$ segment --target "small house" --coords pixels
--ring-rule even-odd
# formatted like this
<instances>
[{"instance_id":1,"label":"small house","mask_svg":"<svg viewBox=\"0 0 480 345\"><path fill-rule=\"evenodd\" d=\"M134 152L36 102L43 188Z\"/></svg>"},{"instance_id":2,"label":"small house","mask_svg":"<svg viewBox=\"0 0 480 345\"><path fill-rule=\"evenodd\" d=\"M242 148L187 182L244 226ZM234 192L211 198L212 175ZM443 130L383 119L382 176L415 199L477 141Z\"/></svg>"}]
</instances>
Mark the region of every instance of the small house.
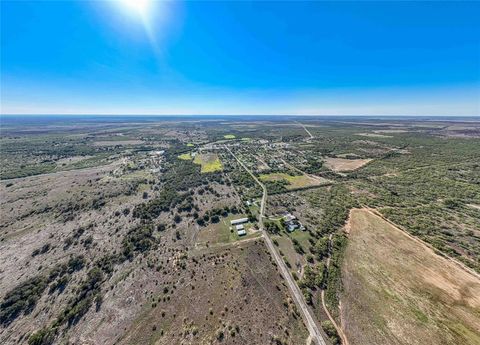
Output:
<instances>
[{"instance_id":1,"label":"small house","mask_svg":"<svg viewBox=\"0 0 480 345\"><path fill-rule=\"evenodd\" d=\"M284 219L287 222L295 220L296 218L295 216L287 212L286 214L285 212Z\"/></svg>"},{"instance_id":2,"label":"small house","mask_svg":"<svg viewBox=\"0 0 480 345\"><path fill-rule=\"evenodd\" d=\"M292 222L293 223L289 223L287 226L287 228L288 232L292 232L299 227L298 224L296 224Z\"/></svg>"}]
</instances>

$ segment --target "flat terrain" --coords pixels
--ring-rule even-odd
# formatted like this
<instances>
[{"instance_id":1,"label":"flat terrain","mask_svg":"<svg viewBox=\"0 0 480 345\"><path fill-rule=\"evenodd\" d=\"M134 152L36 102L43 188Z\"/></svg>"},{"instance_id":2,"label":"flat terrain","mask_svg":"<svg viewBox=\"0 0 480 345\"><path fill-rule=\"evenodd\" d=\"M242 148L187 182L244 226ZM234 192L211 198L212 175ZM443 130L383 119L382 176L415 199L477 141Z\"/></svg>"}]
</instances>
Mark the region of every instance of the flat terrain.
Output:
<instances>
[{"instance_id":1,"label":"flat terrain","mask_svg":"<svg viewBox=\"0 0 480 345\"><path fill-rule=\"evenodd\" d=\"M201 247L205 246L209 246L213 244L228 243L234 242L243 239L245 239L260 235L257 228L255 229L254 225L250 223L245 223L244 227L247 233L247 234L241 237L238 235L236 229L232 227L230 221L234 219L244 218L247 215L231 215L227 217L223 217L218 223L211 224L206 227L201 229L198 234L196 240L197 240L196 245Z\"/></svg>"},{"instance_id":2,"label":"flat terrain","mask_svg":"<svg viewBox=\"0 0 480 345\"><path fill-rule=\"evenodd\" d=\"M432 338L439 344L479 344L478 280L460 268L460 263L480 274L480 138L478 121L402 119L396 120L325 118L188 118L140 117L119 119L86 117L81 120L59 117L14 119L2 117L0 164L0 344L8 344L260 344L307 344L308 329L301 320L307 308L317 320L307 320L310 329L317 322L333 345L342 344L334 323L344 326L351 344L418 344ZM345 224L352 209L371 208L412 236L400 232L378 217L354 210L349 238L345 234ZM230 220L248 217L245 237L231 229ZM288 214L294 216L293 224L304 227L288 233ZM416 240L422 240L434 250L427 249Z\"/></svg>"},{"instance_id":3,"label":"flat terrain","mask_svg":"<svg viewBox=\"0 0 480 345\"><path fill-rule=\"evenodd\" d=\"M211 172L220 171L222 170L223 166L217 154L196 154L193 163L201 165L201 172L203 173L207 173Z\"/></svg>"},{"instance_id":4,"label":"flat terrain","mask_svg":"<svg viewBox=\"0 0 480 345\"><path fill-rule=\"evenodd\" d=\"M326 158L325 163L327 167L336 172L340 172L349 171L355 170L363 166L371 161L371 159L356 159L334 158Z\"/></svg>"},{"instance_id":5,"label":"flat terrain","mask_svg":"<svg viewBox=\"0 0 480 345\"><path fill-rule=\"evenodd\" d=\"M295 176L289 175L285 173L273 173L269 174L263 174L259 176L262 181L285 181L289 184L285 185L287 189L296 189L308 187L315 186L322 184L322 182L318 179L313 178L306 175L299 175Z\"/></svg>"},{"instance_id":6,"label":"flat terrain","mask_svg":"<svg viewBox=\"0 0 480 345\"><path fill-rule=\"evenodd\" d=\"M118 141L112 140L108 140L110 141L98 141L94 142L94 145L97 146L121 146L136 145L140 145L146 143L140 140L116 140Z\"/></svg>"},{"instance_id":7,"label":"flat terrain","mask_svg":"<svg viewBox=\"0 0 480 345\"><path fill-rule=\"evenodd\" d=\"M381 138L391 138L391 136L380 134L378 132L376 133L358 133L357 135L368 137Z\"/></svg>"},{"instance_id":8,"label":"flat terrain","mask_svg":"<svg viewBox=\"0 0 480 345\"><path fill-rule=\"evenodd\" d=\"M449 260L438 255L421 243L411 238L376 215L365 209L355 209L351 211L348 227L349 233L343 268L344 290L341 301L341 318L350 344L403 344L407 345L424 344L427 338L429 344L480 344L480 279L463 270Z\"/></svg>"},{"instance_id":9,"label":"flat terrain","mask_svg":"<svg viewBox=\"0 0 480 345\"><path fill-rule=\"evenodd\" d=\"M185 153L180 155L179 154L178 158L184 160L192 160L193 158L190 153Z\"/></svg>"},{"instance_id":10,"label":"flat terrain","mask_svg":"<svg viewBox=\"0 0 480 345\"><path fill-rule=\"evenodd\" d=\"M154 307L146 305L137 319L118 343L123 344L139 343L144 344L211 344L217 342L223 344L267 344L276 339L285 344L305 344L308 335L300 317L294 315L295 306L288 296L287 290L262 241L246 242L237 247L214 252L209 251L194 253L189 261L187 271L181 272L173 279L175 287L167 295L168 301L163 300L164 292L157 293L152 296L152 301L157 301ZM162 279L160 274L152 280Z\"/></svg>"}]
</instances>

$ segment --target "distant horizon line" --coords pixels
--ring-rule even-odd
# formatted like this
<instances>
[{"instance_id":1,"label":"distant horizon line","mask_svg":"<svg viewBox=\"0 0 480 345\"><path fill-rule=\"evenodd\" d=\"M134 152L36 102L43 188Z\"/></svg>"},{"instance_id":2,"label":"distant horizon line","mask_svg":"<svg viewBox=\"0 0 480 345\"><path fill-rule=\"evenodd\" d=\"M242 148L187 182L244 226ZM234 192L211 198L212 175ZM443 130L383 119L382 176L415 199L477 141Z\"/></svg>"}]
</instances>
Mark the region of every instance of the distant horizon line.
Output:
<instances>
[{"instance_id":1,"label":"distant horizon line","mask_svg":"<svg viewBox=\"0 0 480 345\"><path fill-rule=\"evenodd\" d=\"M51 114L45 113L26 113L4 114L0 113L0 116L6 116L10 117L19 116L140 116L163 117L167 116L180 117L207 117L230 116L238 117L239 116L272 116L283 117L281 116L290 117L444 117L461 117L465 118L474 117L480 117L480 114L470 115L424 115L402 114L324 114L152 114L130 113L117 114L115 113L101 113L97 114L89 113L81 114L83 113L55 113Z\"/></svg>"}]
</instances>

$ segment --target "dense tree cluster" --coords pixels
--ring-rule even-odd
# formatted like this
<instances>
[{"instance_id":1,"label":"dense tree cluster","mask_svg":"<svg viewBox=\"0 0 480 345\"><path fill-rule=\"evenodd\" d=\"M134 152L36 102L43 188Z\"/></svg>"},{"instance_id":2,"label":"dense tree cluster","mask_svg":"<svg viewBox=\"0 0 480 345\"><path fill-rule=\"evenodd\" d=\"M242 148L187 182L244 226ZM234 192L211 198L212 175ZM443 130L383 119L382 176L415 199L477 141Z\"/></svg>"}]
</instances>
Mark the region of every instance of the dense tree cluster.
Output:
<instances>
[{"instance_id":1,"label":"dense tree cluster","mask_svg":"<svg viewBox=\"0 0 480 345\"><path fill-rule=\"evenodd\" d=\"M236 207L237 206L230 207L227 205L222 208L214 208L209 210L205 212L203 216L201 217L197 215L196 221L198 225L202 226L206 226L209 223L217 223L220 221L220 217L226 217L230 214L237 214L243 211Z\"/></svg>"},{"instance_id":2,"label":"dense tree cluster","mask_svg":"<svg viewBox=\"0 0 480 345\"><path fill-rule=\"evenodd\" d=\"M11 322L23 312L27 313L31 311L47 286L48 280L46 276L40 275L35 277L31 278L17 286L12 290L8 292L0 305L0 324L6 325Z\"/></svg>"},{"instance_id":3,"label":"dense tree cluster","mask_svg":"<svg viewBox=\"0 0 480 345\"><path fill-rule=\"evenodd\" d=\"M285 180L277 180L275 181L265 181L264 184L267 189L268 193L268 194L272 195L273 194L277 194L286 192L287 190L286 186L289 185L289 182Z\"/></svg>"},{"instance_id":4,"label":"dense tree cluster","mask_svg":"<svg viewBox=\"0 0 480 345\"><path fill-rule=\"evenodd\" d=\"M333 345L340 345L341 341L339 336L334 325L333 324L330 320L326 320L321 323L322 328L325 332L329 338Z\"/></svg>"},{"instance_id":5,"label":"dense tree cluster","mask_svg":"<svg viewBox=\"0 0 480 345\"><path fill-rule=\"evenodd\" d=\"M135 207L133 211L133 217L150 220L157 218L163 212L167 212L176 207L179 212L190 212L194 207L198 212L198 207L194 206L193 193L193 189L202 186L199 190L200 195L207 191L219 195L209 184L213 182L224 183L223 176L220 172L201 174L199 166L189 161L174 158L168 163L170 168L161 175L160 182L159 193L150 200Z\"/></svg>"},{"instance_id":6,"label":"dense tree cluster","mask_svg":"<svg viewBox=\"0 0 480 345\"><path fill-rule=\"evenodd\" d=\"M264 220L264 226L266 231L272 234L278 234L282 231L282 227L277 222L270 220Z\"/></svg>"},{"instance_id":7,"label":"dense tree cluster","mask_svg":"<svg viewBox=\"0 0 480 345\"><path fill-rule=\"evenodd\" d=\"M324 214L320 222L319 231L322 234L332 233L340 227L344 225L348 217L350 209L358 206L356 199L351 194L347 188L343 185L335 185L330 190L327 203L324 206Z\"/></svg>"},{"instance_id":8,"label":"dense tree cluster","mask_svg":"<svg viewBox=\"0 0 480 345\"><path fill-rule=\"evenodd\" d=\"M128 232L124 238L122 243L123 249L122 253L124 257L130 260L133 258L134 252L143 252L152 249L156 244L156 240L153 236L153 229L154 229L152 224L143 224L133 228Z\"/></svg>"}]
</instances>

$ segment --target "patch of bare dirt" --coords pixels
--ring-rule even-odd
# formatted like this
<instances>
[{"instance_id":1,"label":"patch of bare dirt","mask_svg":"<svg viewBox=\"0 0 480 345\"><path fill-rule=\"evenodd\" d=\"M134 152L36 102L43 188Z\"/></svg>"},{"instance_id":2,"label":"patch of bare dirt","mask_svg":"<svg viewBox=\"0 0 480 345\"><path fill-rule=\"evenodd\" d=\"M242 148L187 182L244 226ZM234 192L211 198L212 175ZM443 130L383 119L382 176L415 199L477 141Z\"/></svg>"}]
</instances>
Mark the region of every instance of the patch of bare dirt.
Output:
<instances>
[{"instance_id":1,"label":"patch of bare dirt","mask_svg":"<svg viewBox=\"0 0 480 345\"><path fill-rule=\"evenodd\" d=\"M427 246L402 231L375 214L365 209L351 210L350 218L347 226L349 241L347 247L342 271L344 288L342 299L342 318L346 334L351 344L423 344L426 338L433 344L478 344L480 340L480 278L461 268L454 262L436 254Z\"/></svg>"},{"instance_id":2,"label":"patch of bare dirt","mask_svg":"<svg viewBox=\"0 0 480 345\"><path fill-rule=\"evenodd\" d=\"M337 158L333 158L329 157L325 159L325 165L330 169L336 172L340 172L351 171L358 169L370 162L373 159L353 159Z\"/></svg>"}]
</instances>

